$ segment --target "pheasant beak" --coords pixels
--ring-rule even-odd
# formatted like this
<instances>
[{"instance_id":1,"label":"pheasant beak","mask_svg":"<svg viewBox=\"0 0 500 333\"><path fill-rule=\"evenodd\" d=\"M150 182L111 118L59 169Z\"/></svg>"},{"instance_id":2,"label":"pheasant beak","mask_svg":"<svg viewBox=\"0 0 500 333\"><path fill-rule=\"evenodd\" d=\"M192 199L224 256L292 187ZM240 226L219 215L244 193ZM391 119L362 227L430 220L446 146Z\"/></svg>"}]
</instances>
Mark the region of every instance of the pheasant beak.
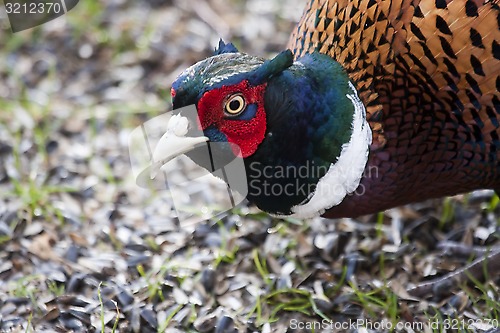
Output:
<instances>
[{"instance_id":1,"label":"pheasant beak","mask_svg":"<svg viewBox=\"0 0 500 333\"><path fill-rule=\"evenodd\" d=\"M152 163L150 175L150 179L154 179L163 165L178 156L194 149L198 144L203 143L209 140L209 138L204 136L194 137L189 137L185 135L188 133L189 119L178 114L171 117L169 121L167 131L162 135L155 148L152 157Z\"/></svg>"}]
</instances>

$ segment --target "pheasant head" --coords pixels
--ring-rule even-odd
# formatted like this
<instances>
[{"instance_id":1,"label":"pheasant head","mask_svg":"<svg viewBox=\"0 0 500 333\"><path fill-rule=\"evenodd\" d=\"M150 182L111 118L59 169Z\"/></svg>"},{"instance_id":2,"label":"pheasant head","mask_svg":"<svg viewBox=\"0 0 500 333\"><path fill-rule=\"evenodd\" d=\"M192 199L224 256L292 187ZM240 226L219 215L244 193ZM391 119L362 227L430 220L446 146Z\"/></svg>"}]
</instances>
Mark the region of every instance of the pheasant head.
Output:
<instances>
[{"instance_id":1,"label":"pheasant head","mask_svg":"<svg viewBox=\"0 0 500 333\"><path fill-rule=\"evenodd\" d=\"M164 162L184 152L198 164L208 168L207 163L197 154L195 148L206 141L229 144L219 153L229 158L237 156L244 159L249 192L247 198L263 210L273 214L306 217L317 215L338 204L357 188L367 161L371 135L370 128L365 118L365 109L347 75L339 64L327 56L317 53L308 54L294 61L292 53L288 50L282 52L269 61L238 52L233 45L221 42L214 55L192 66L179 75L172 86L173 110L195 104L197 112L196 119L183 115L182 111L171 120L180 133L174 139L166 133L159 142L153 156L155 162ZM193 138L194 132L204 134Z\"/></svg>"}]
</instances>

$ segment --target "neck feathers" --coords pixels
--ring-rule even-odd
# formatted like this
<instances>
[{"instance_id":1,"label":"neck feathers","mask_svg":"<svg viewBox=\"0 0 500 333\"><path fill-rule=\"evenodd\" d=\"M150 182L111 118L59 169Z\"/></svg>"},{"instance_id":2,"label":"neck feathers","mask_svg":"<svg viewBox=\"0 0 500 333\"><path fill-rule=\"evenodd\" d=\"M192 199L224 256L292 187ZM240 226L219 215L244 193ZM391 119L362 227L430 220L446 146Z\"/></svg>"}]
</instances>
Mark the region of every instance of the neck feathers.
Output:
<instances>
[{"instance_id":1,"label":"neck feathers","mask_svg":"<svg viewBox=\"0 0 500 333\"><path fill-rule=\"evenodd\" d=\"M300 58L288 69L268 82L265 99L267 126L266 137L255 154L245 160L249 185L248 199L258 205L261 209L276 215L284 215L305 218L320 214L329 208L338 204L358 187L366 164L371 137L370 127L367 122L365 109L342 67L330 57L317 53L312 53Z\"/></svg>"},{"instance_id":2,"label":"neck feathers","mask_svg":"<svg viewBox=\"0 0 500 333\"><path fill-rule=\"evenodd\" d=\"M292 207L293 217L303 218L307 218L323 214L328 209L341 203L346 196L356 191L360 182L368 160L369 149L372 139L372 135L370 127L366 119L366 111L364 106L359 98L356 90L353 84L349 82L351 93L345 95L351 102L354 108L354 112L352 122L352 134L349 142L342 145L342 149L337 161L331 163L329 170L319 181L314 192L312 192L307 200L303 203Z\"/></svg>"}]
</instances>

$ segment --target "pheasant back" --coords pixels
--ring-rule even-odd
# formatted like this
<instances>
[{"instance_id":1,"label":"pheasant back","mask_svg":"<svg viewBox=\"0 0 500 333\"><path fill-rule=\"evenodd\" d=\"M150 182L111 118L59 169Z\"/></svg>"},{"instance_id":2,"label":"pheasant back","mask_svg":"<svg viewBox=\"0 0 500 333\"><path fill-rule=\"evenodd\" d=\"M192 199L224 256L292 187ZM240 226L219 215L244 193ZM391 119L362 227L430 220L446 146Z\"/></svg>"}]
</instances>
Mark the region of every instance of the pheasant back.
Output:
<instances>
[{"instance_id":1,"label":"pheasant back","mask_svg":"<svg viewBox=\"0 0 500 333\"><path fill-rule=\"evenodd\" d=\"M290 39L289 46L296 57L315 51L327 54L343 65L355 85L367 109L367 115L373 134L369 166L378 168L377 175L368 175L364 180L368 195L378 184L378 194L369 195L371 204L382 208L416 200L468 191L480 187L500 188L500 92L500 9L498 1L456 0L349 1L314 0L309 2L302 18ZM348 210L358 204L363 205L362 201L354 199L343 204Z\"/></svg>"},{"instance_id":2,"label":"pheasant back","mask_svg":"<svg viewBox=\"0 0 500 333\"><path fill-rule=\"evenodd\" d=\"M418 112L441 110L452 112L464 122L475 122L484 136L497 131L498 125L500 78L500 48L499 41L500 9L497 1L486 2L478 1L446 0L350 1L313 0L309 2L302 19L293 33L289 45L296 57L315 51L329 55L342 64L356 85L373 122L380 120L383 114L401 111ZM376 142L384 144L383 137ZM373 124L376 131L381 125Z\"/></svg>"}]
</instances>

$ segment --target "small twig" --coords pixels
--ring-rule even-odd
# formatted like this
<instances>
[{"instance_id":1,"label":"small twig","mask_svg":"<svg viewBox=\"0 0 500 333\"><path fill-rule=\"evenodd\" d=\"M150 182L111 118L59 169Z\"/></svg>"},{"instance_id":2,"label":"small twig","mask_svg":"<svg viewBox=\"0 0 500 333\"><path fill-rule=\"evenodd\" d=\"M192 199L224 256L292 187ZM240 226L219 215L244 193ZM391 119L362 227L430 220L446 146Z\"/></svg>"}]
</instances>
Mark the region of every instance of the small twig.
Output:
<instances>
[{"instance_id":1,"label":"small twig","mask_svg":"<svg viewBox=\"0 0 500 333\"><path fill-rule=\"evenodd\" d=\"M500 248L496 247L493 251L486 255L473 261L472 263L458 270L436 279L418 285L407 290L409 294L417 297L421 297L429 293L440 294L443 289L449 290L449 288L466 280L482 280L490 271L495 277L500 271Z\"/></svg>"},{"instance_id":2,"label":"small twig","mask_svg":"<svg viewBox=\"0 0 500 333\"><path fill-rule=\"evenodd\" d=\"M466 257L473 255L477 256L482 255L500 250L500 246L496 246L491 248L480 246L468 246L461 243L452 242L448 241L438 243L437 248L444 251L448 255L456 255Z\"/></svg>"}]
</instances>

